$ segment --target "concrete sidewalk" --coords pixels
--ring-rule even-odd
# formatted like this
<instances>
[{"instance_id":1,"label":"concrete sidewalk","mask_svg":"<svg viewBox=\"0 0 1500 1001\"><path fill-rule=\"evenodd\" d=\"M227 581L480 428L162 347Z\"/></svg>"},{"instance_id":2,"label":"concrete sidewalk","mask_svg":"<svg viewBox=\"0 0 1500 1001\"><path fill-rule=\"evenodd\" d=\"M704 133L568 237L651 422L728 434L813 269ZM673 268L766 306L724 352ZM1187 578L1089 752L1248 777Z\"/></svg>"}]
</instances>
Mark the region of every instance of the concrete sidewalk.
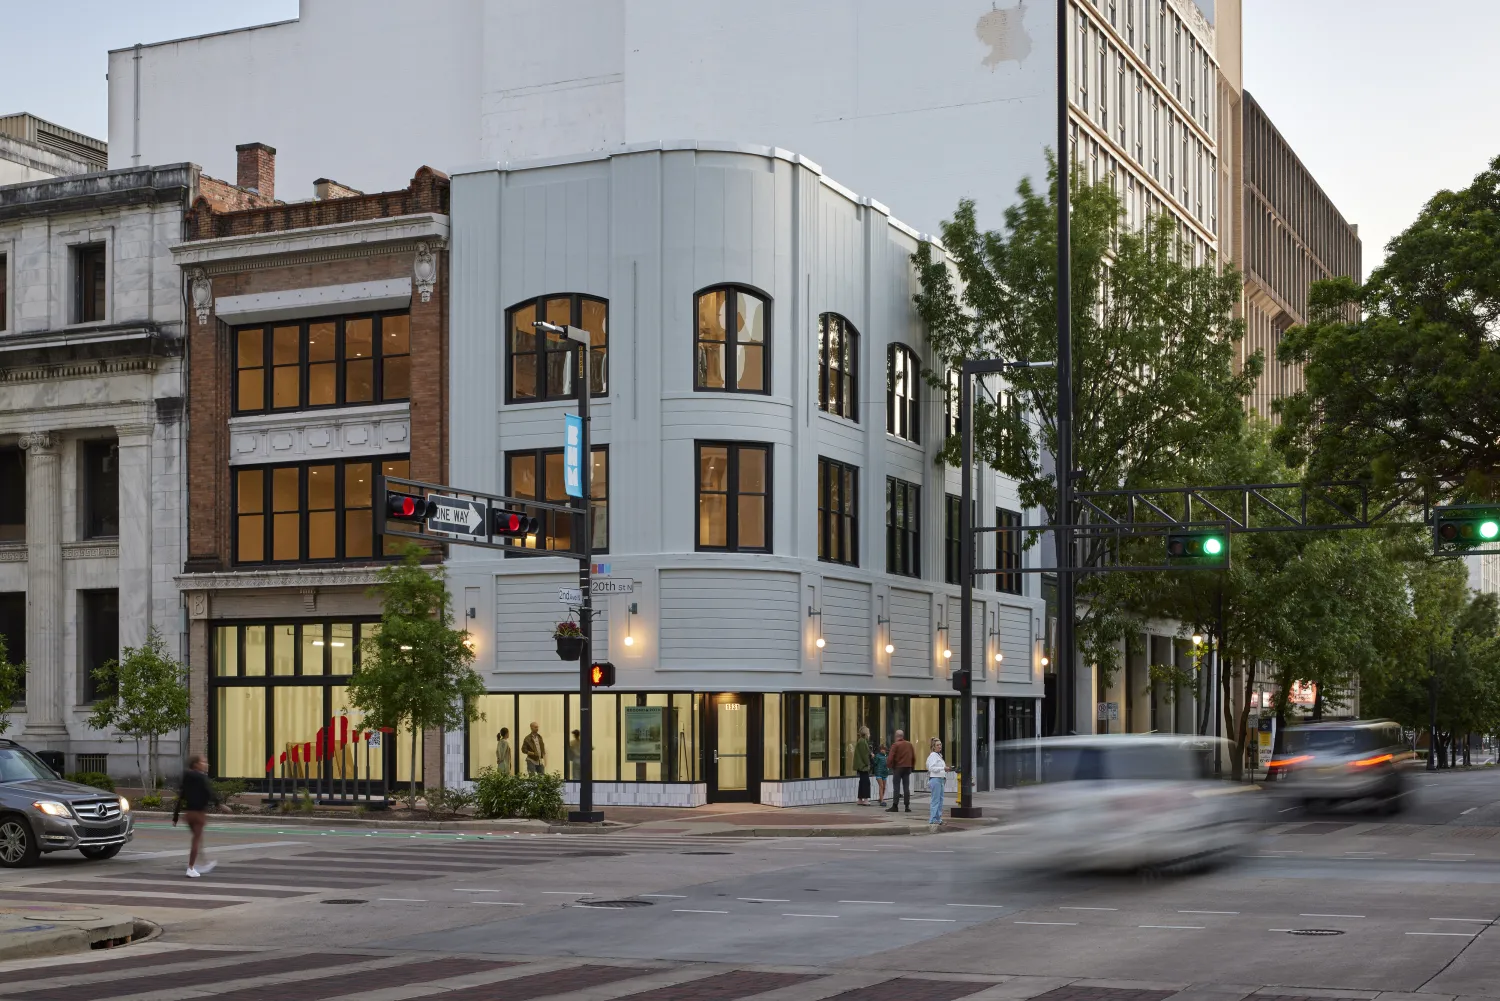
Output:
<instances>
[{"instance_id":1,"label":"concrete sidewalk","mask_svg":"<svg viewBox=\"0 0 1500 1001\"><path fill-rule=\"evenodd\" d=\"M0 906L0 961L59 955L124 944L152 933L155 927L136 920L130 913L114 908L71 903L63 904L37 902Z\"/></svg>"}]
</instances>

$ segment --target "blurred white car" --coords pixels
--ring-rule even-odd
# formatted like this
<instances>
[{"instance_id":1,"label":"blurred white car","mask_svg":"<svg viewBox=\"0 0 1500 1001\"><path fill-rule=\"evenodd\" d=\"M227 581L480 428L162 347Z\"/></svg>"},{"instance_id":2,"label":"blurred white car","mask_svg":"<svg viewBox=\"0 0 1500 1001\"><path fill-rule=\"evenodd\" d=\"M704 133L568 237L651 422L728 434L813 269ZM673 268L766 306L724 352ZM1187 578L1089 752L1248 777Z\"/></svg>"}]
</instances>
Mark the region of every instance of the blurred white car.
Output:
<instances>
[{"instance_id":1,"label":"blurred white car","mask_svg":"<svg viewBox=\"0 0 1500 1001\"><path fill-rule=\"evenodd\" d=\"M1406 773L1416 758L1399 724L1386 720L1324 722L1288 728L1284 734L1282 754L1268 763L1269 789L1279 798L1310 806L1367 803L1381 812L1393 814L1401 811L1407 786Z\"/></svg>"},{"instance_id":2,"label":"blurred white car","mask_svg":"<svg viewBox=\"0 0 1500 1001\"><path fill-rule=\"evenodd\" d=\"M1001 751L1014 757L1006 766L1023 779L1016 801L1016 824L1005 831L1017 838L1016 862L1036 868L1072 870L1130 870L1153 867L1205 865L1246 847L1253 838L1260 807L1255 787L1213 779L1215 743L1221 743L1221 761L1232 761L1232 747L1213 738L1178 735L1123 735L1055 737L1008 743Z\"/></svg>"}]
</instances>

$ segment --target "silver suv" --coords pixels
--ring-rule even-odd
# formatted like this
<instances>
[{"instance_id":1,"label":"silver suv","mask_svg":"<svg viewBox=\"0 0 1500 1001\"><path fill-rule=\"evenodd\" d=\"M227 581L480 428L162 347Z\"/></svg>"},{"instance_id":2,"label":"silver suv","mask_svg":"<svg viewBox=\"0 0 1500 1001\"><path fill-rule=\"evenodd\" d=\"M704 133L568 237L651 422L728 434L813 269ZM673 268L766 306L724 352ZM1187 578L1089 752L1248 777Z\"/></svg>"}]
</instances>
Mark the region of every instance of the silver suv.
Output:
<instances>
[{"instance_id":1,"label":"silver suv","mask_svg":"<svg viewBox=\"0 0 1500 1001\"><path fill-rule=\"evenodd\" d=\"M33 865L42 853L77 849L88 859L112 859L134 835L129 801L124 798L95 788L62 780L49 766L25 748L11 740L0 738L0 867L12 868Z\"/></svg>"},{"instance_id":2,"label":"silver suv","mask_svg":"<svg viewBox=\"0 0 1500 1001\"><path fill-rule=\"evenodd\" d=\"M1367 802L1384 813L1400 813L1406 788L1406 772L1414 755L1398 723L1385 720L1328 722L1291 727L1284 734L1283 754L1269 763L1268 778L1271 790L1281 797L1310 807Z\"/></svg>"}]
</instances>

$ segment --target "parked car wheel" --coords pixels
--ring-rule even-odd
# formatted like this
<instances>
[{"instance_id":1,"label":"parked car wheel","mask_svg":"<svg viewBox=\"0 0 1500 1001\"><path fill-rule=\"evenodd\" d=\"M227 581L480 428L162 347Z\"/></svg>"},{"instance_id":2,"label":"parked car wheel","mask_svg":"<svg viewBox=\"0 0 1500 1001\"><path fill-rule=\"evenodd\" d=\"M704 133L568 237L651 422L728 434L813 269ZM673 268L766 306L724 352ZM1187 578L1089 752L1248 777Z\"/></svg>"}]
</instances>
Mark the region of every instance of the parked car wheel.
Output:
<instances>
[{"instance_id":1,"label":"parked car wheel","mask_svg":"<svg viewBox=\"0 0 1500 1001\"><path fill-rule=\"evenodd\" d=\"M0 867L17 868L33 865L41 855L36 837L27 821L22 817L13 814L0 816Z\"/></svg>"},{"instance_id":2,"label":"parked car wheel","mask_svg":"<svg viewBox=\"0 0 1500 1001\"><path fill-rule=\"evenodd\" d=\"M89 860L108 860L118 855L123 847L123 843L105 846L80 848L80 852Z\"/></svg>"}]
</instances>

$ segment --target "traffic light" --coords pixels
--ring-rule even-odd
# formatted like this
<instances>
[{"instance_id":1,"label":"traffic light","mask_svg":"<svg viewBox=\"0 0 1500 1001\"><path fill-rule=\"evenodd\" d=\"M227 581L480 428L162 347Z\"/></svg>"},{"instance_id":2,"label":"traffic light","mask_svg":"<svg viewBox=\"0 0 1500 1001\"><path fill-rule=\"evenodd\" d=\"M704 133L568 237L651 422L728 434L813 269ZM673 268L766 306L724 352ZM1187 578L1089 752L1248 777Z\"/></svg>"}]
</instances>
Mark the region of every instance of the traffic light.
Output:
<instances>
[{"instance_id":1,"label":"traffic light","mask_svg":"<svg viewBox=\"0 0 1500 1001\"><path fill-rule=\"evenodd\" d=\"M430 499L405 493L387 492L386 499L386 514L388 519L397 521L420 522L436 513L436 503Z\"/></svg>"},{"instance_id":2,"label":"traffic light","mask_svg":"<svg viewBox=\"0 0 1500 1001\"><path fill-rule=\"evenodd\" d=\"M612 687L615 683L615 666L610 662L596 662L591 665L590 678L591 686L595 688L606 687Z\"/></svg>"},{"instance_id":3,"label":"traffic light","mask_svg":"<svg viewBox=\"0 0 1500 1001\"><path fill-rule=\"evenodd\" d=\"M951 684L954 691L961 693L969 692L972 688L972 673L968 670L960 669L952 672L951 679Z\"/></svg>"},{"instance_id":4,"label":"traffic light","mask_svg":"<svg viewBox=\"0 0 1500 1001\"><path fill-rule=\"evenodd\" d=\"M1489 544L1500 542L1500 506L1486 505L1441 506L1434 510L1434 529L1435 549L1437 553L1460 552Z\"/></svg>"},{"instance_id":5,"label":"traffic light","mask_svg":"<svg viewBox=\"0 0 1500 1001\"><path fill-rule=\"evenodd\" d=\"M1229 542L1227 533L1212 531L1184 531L1170 532L1167 536L1167 556L1169 562L1191 564L1218 565L1226 562L1229 554Z\"/></svg>"},{"instance_id":6,"label":"traffic light","mask_svg":"<svg viewBox=\"0 0 1500 1001\"><path fill-rule=\"evenodd\" d=\"M493 535L509 537L521 537L538 534L539 524L537 517L529 516L523 512L498 508L493 508L491 511Z\"/></svg>"}]
</instances>

